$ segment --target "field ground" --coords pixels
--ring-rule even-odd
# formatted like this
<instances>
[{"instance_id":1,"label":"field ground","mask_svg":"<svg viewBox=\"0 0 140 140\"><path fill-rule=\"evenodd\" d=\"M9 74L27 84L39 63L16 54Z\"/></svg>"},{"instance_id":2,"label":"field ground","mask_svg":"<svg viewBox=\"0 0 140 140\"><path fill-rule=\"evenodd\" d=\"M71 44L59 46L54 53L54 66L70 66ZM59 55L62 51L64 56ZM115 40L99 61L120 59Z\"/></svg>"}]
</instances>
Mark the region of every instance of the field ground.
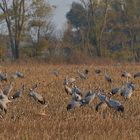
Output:
<instances>
[{"instance_id":1,"label":"field ground","mask_svg":"<svg viewBox=\"0 0 140 140\"><path fill-rule=\"evenodd\" d=\"M113 98L118 100L124 104L125 109L124 113L118 113L113 110L108 108L105 112L96 112L94 107L98 101L96 98L93 103L93 107L85 106L80 108L76 108L70 112L67 112L66 107L71 97L65 93L63 86L63 80L67 74L73 77L77 77L77 68L81 69L88 68L90 72L87 80L83 81L82 82L79 78L76 82L79 88L83 91L88 90L90 82L93 88L100 86L107 92L109 89L108 85L104 82L104 78L102 75L97 77L94 73L94 68L97 67L103 71L106 69L109 74L113 80L113 88L121 85L123 80L120 75L123 70L133 73L140 71L140 66L133 65L117 66L109 66L79 65L58 65L36 64L13 64L9 65L7 64L0 67L1 71L5 70L9 73L14 72L17 70L22 71L25 75L25 79L16 79L14 86L14 92L23 82L27 88L23 94L23 97L16 100L8 104L8 111L4 118L0 118L0 140L57 140L55 139L62 140L115 140L140 140L140 86L140 78L135 79L136 89L130 100L126 101L118 95L113 96ZM39 114L42 106L31 99L27 96L28 90L34 83L40 83L37 91L45 97L48 102L48 105L46 109L46 115L44 116ZM60 69L60 76L56 77L52 74L52 70L57 68ZM51 84L47 86L50 82ZM13 93L11 91L11 96Z\"/></svg>"}]
</instances>

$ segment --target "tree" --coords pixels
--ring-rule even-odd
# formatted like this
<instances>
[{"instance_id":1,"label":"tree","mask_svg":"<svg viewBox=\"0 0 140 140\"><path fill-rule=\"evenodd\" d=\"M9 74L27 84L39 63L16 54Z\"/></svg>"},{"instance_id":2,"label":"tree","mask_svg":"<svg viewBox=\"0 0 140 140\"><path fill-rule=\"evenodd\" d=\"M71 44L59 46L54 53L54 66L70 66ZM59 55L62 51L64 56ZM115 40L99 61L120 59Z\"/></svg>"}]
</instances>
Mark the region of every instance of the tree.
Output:
<instances>
[{"instance_id":1,"label":"tree","mask_svg":"<svg viewBox=\"0 0 140 140\"><path fill-rule=\"evenodd\" d=\"M73 27L77 29L83 27L87 25L87 23L86 12L87 12L85 8L84 10L84 8L80 3L74 2L73 2L70 10L66 15L66 17L70 23L70 25L71 23Z\"/></svg>"},{"instance_id":2,"label":"tree","mask_svg":"<svg viewBox=\"0 0 140 140\"><path fill-rule=\"evenodd\" d=\"M85 46L90 43L95 49L96 53L96 54L99 58L102 54L101 53L101 44L103 33L105 29L107 23L107 19L108 11L109 0L105 0L101 2L99 6L98 3L98 2L91 0L86 1L86 2L83 0L81 0L81 3L73 3L71 9L67 14L67 18L70 24L72 24L73 27L79 29L77 30L83 33L80 35L84 34L83 38L85 39L86 37L86 42L88 42ZM81 11L82 11L82 13L78 12ZM92 55L91 52L90 54Z\"/></svg>"},{"instance_id":3,"label":"tree","mask_svg":"<svg viewBox=\"0 0 140 140\"><path fill-rule=\"evenodd\" d=\"M29 34L32 40L33 44L34 55L37 55L37 50L39 46L41 37L47 37L47 36L50 32L51 34L54 27L50 20L49 19L50 16L52 12L52 9L48 3L47 4L45 0L34 0L31 5L30 8L31 9L30 14L30 18L28 26Z\"/></svg>"},{"instance_id":4,"label":"tree","mask_svg":"<svg viewBox=\"0 0 140 140\"><path fill-rule=\"evenodd\" d=\"M26 9L25 4L26 6L25 1L27 0L13 0L9 2L8 0L0 0L0 8L2 12L2 14L4 18L3 18L5 21L7 26L8 32L10 43L11 48L12 52L12 55L14 59L18 59L19 57L19 46L21 39L22 33L24 26L24 25L26 18Z\"/></svg>"}]
</instances>

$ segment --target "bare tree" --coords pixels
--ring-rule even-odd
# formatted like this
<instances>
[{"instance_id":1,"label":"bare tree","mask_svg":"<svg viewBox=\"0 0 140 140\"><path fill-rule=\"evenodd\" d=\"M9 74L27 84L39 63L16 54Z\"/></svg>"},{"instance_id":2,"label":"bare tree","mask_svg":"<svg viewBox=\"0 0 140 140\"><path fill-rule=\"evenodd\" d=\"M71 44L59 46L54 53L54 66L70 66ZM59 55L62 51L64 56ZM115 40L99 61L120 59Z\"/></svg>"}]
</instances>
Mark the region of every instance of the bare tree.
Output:
<instances>
[{"instance_id":1,"label":"bare tree","mask_svg":"<svg viewBox=\"0 0 140 140\"><path fill-rule=\"evenodd\" d=\"M11 49L12 51L12 55L14 59L18 59L19 57L19 44L21 40L21 37L22 33L26 15L25 8L25 0L13 0L9 2L8 0L0 0L0 8L4 17L4 19L6 23L8 31L9 38L10 42Z\"/></svg>"},{"instance_id":2,"label":"bare tree","mask_svg":"<svg viewBox=\"0 0 140 140\"><path fill-rule=\"evenodd\" d=\"M40 43L40 39L42 38L43 35L46 39L47 35L47 34L50 28L50 33L51 31L52 25L50 21L49 22L49 18L51 14L52 9L50 5L44 0L35 0L33 1L32 2L32 3L30 7L31 11L30 12L30 18L28 26L29 31L29 35L31 38L33 45L33 53L35 57L37 53L37 47L38 47Z\"/></svg>"}]
</instances>

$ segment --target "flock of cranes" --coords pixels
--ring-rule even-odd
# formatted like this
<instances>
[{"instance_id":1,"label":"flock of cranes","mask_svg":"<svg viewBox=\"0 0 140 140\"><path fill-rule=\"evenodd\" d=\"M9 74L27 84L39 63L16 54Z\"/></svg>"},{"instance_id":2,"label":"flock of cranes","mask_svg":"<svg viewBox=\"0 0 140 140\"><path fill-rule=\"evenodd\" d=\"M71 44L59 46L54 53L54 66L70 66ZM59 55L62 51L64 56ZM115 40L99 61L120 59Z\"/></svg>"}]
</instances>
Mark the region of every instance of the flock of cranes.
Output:
<instances>
[{"instance_id":1,"label":"flock of cranes","mask_svg":"<svg viewBox=\"0 0 140 140\"><path fill-rule=\"evenodd\" d=\"M86 105L91 105L95 98L97 98L99 102L94 107L97 112L101 109L105 110L104 109L108 108L108 107L120 112L124 112L125 108L123 104L120 101L112 99L111 97L116 94L120 94L120 96L124 97L125 100L129 99L133 93L135 89L134 83L130 81L132 78L136 79L134 78L140 77L140 72L136 73L132 76L130 73L126 72L127 71L122 72L121 77L125 77L126 78L126 82L121 85L120 87L112 88L112 82L113 82L111 78L107 73L108 72L103 73L100 69L95 69L95 73L97 76L101 74L104 74L100 76L104 76L104 80L109 84L110 90L107 94L101 87L96 88L98 89L92 90L91 84L89 87L89 91L83 92L80 90L76 84L77 78L79 78L82 80L86 80L88 77L89 71L90 70L86 69L83 71L77 71L77 76L74 78L67 76L65 78L63 82L63 86L65 91L71 98L66 107L67 111L69 111L75 108L75 107L79 107L79 108ZM16 71L16 72L10 75L10 77L7 73L1 72L0 73L0 116L3 117L3 115L7 113L7 104L20 97L21 97L26 87L23 83L20 88L11 96L10 95L13 88L13 84L16 79L19 78L25 78L23 73L19 71ZM39 85L35 84L28 90L28 96L30 97L40 104L42 104L44 111L48 104L43 96L39 93L36 90L38 86ZM57 77L60 75L59 70L55 69L54 71L53 69L53 75ZM1 83L6 82L6 86L3 87Z\"/></svg>"},{"instance_id":2,"label":"flock of cranes","mask_svg":"<svg viewBox=\"0 0 140 140\"><path fill-rule=\"evenodd\" d=\"M12 96L10 96L10 94L14 86L14 81L18 78L24 78L24 74L21 72L17 71L9 76L7 75L9 74L0 72L0 83L1 81L0 86L1 86L0 89L0 116L3 117L2 115L7 113L7 104L20 97L21 97L25 89L25 85L23 83L21 86L17 91L16 90ZM39 94L35 91L37 87L37 84L33 85L29 90L28 96L33 98L36 101L42 104L46 107L46 102L44 97L40 94ZM3 82L7 82L6 86L4 87L2 87L2 84Z\"/></svg>"},{"instance_id":3,"label":"flock of cranes","mask_svg":"<svg viewBox=\"0 0 140 140\"><path fill-rule=\"evenodd\" d=\"M122 77L126 78L126 82L121 85L120 87L112 88L112 82L113 82L111 78L106 72L106 69L105 72L102 76L104 75L104 79L109 85L109 89L110 89L108 93L104 92L104 90L99 87L97 89L93 90L91 89L91 85L89 91L85 92L85 93L80 90L76 85L76 79L74 78L68 78L68 75L64 80L64 88L66 93L71 96L71 98L67 106L67 110L69 111L76 107L81 107L88 104L89 105L92 103L95 98L97 98L99 102L95 107L94 107L96 111L100 111L98 110L101 109L103 110L107 108L108 107L120 112L124 112L124 106L120 101L112 99L111 97L116 94L118 94L124 98L125 100L125 101L131 97L135 88L135 86L133 82L129 81L130 80L133 78L136 79L134 78L140 77L140 72L136 73L132 76L130 73L126 72L127 71L122 72L121 77L124 78ZM83 79L87 79L89 71L87 69L82 72L78 71L79 78ZM98 75L99 75L103 72L99 69L95 69L95 73Z\"/></svg>"}]
</instances>

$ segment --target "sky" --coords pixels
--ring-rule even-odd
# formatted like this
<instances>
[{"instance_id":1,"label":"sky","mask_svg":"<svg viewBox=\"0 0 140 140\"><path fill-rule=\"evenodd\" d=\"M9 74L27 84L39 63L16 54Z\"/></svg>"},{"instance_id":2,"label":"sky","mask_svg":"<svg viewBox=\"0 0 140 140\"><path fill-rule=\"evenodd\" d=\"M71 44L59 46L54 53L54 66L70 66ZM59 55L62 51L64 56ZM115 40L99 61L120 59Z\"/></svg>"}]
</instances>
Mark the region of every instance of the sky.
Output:
<instances>
[{"instance_id":1,"label":"sky","mask_svg":"<svg viewBox=\"0 0 140 140\"><path fill-rule=\"evenodd\" d=\"M66 20L66 14L70 9L71 5L73 1L78 2L81 0L47 0L51 5L55 5L56 7L55 11L54 12L53 19L52 19L56 26L56 29L59 30L63 30L65 26Z\"/></svg>"}]
</instances>

